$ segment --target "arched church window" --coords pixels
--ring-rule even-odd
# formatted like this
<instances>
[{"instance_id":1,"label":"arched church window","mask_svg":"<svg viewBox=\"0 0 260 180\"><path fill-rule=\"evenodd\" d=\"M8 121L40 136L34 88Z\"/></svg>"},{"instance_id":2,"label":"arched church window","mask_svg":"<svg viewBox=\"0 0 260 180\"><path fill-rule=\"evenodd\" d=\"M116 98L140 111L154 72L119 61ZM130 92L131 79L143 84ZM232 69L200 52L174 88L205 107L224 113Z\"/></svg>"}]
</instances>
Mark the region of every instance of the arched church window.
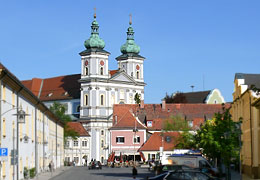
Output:
<instances>
[{"instance_id":1,"label":"arched church window","mask_svg":"<svg viewBox=\"0 0 260 180\"><path fill-rule=\"evenodd\" d=\"M104 145L104 140L101 140L101 146L103 149Z\"/></svg>"},{"instance_id":2,"label":"arched church window","mask_svg":"<svg viewBox=\"0 0 260 180\"><path fill-rule=\"evenodd\" d=\"M104 94L100 95L100 105L103 106L104 104L105 98L104 100L104 95L102 95Z\"/></svg>"},{"instance_id":3,"label":"arched church window","mask_svg":"<svg viewBox=\"0 0 260 180\"><path fill-rule=\"evenodd\" d=\"M85 95L85 100L84 98L85 104L84 102L85 106L88 106L88 95Z\"/></svg>"},{"instance_id":4,"label":"arched church window","mask_svg":"<svg viewBox=\"0 0 260 180\"><path fill-rule=\"evenodd\" d=\"M136 74L136 78L139 79L139 71L137 71Z\"/></svg>"},{"instance_id":5,"label":"arched church window","mask_svg":"<svg viewBox=\"0 0 260 180\"><path fill-rule=\"evenodd\" d=\"M100 75L103 75L104 73L103 67L101 67L100 70Z\"/></svg>"},{"instance_id":6,"label":"arched church window","mask_svg":"<svg viewBox=\"0 0 260 180\"><path fill-rule=\"evenodd\" d=\"M85 67L85 75L88 75L89 73L88 67Z\"/></svg>"}]
</instances>

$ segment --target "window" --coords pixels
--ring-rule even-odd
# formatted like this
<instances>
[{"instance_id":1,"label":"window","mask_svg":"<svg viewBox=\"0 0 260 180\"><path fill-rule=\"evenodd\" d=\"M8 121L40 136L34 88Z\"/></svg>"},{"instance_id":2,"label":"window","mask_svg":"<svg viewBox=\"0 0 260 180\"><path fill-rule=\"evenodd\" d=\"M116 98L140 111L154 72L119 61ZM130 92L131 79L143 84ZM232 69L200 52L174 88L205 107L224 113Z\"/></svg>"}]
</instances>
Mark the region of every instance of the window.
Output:
<instances>
[{"instance_id":1,"label":"window","mask_svg":"<svg viewBox=\"0 0 260 180\"><path fill-rule=\"evenodd\" d=\"M104 135L104 130L101 130L101 135Z\"/></svg>"},{"instance_id":2,"label":"window","mask_svg":"<svg viewBox=\"0 0 260 180\"><path fill-rule=\"evenodd\" d=\"M103 106L104 104L104 95L102 95L104 94L100 95L100 105Z\"/></svg>"},{"instance_id":3,"label":"window","mask_svg":"<svg viewBox=\"0 0 260 180\"><path fill-rule=\"evenodd\" d=\"M139 79L139 71L137 71L136 74L136 78Z\"/></svg>"},{"instance_id":4,"label":"window","mask_svg":"<svg viewBox=\"0 0 260 180\"><path fill-rule=\"evenodd\" d=\"M2 133L3 137L6 137L6 121L4 117L3 120L3 128L2 126L3 130L3 135Z\"/></svg>"},{"instance_id":5,"label":"window","mask_svg":"<svg viewBox=\"0 0 260 180\"><path fill-rule=\"evenodd\" d=\"M116 137L116 143L124 143L125 142L125 138L123 137Z\"/></svg>"},{"instance_id":6,"label":"window","mask_svg":"<svg viewBox=\"0 0 260 180\"><path fill-rule=\"evenodd\" d=\"M80 112L80 105L78 105L76 109L76 112Z\"/></svg>"},{"instance_id":7,"label":"window","mask_svg":"<svg viewBox=\"0 0 260 180\"><path fill-rule=\"evenodd\" d=\"M188 121L188 123L189 127L193 127L193 121Z\"/></svg>"},{"instance_id":8,"label":"window","mask_svg":"<svg viewBox=\"0 0 260 180\"><path fill-rule=\"evenodd\" d=\"M137 136L133 138L134 143L140 143L140 138L141 137Z\"/></svg>"},{"instance_id":9,"label":"window","mask_svg":"<svg viewBox=\"0 0 260 180\"><path fill-rule=\"evenodd\" d=\"M66 141L66 145L64 146L69 147L70 147L70 142L68 141Z\"/></svg>"},{"instance_id":10,"label":"window","mask_svg":"<svg viewBox=\"0 0 260 180\"><path fill-rule=\"evenodd\" d=\"M3 85L3 93L2 91L3 95L2 93L2 99L5 100L6 100L6 87L7 86Z\"/></svg>"},{"instance_id":11,"label":"window","mask_svg":"<svg viewBox=\"0 0 260 180\"><path fill-rule=\"evenodd\" d=\"M85 147L87 147L87 141L85 140L82 141L82 146Z\"/></svg>"},{"instance_id":12,"label":"window","mask_svg":"<svg viewBox=\"0 0 260 180\"><path fill-rule=\"evenodd\" d=\"M104 146L104 140L101 140L101 148L105 147Z\"/></svg>"},{"instance_id":13,"label":"window","mask_svg":"<svg viewBox=\"0 0 260 180\"><path fill-rule=\"evenodd\" d=\"M74 147L78 147L78 141L74 141Z\"/></svg>"},{"instance_id":14,"label":"window","mask_svg":"<svg viewBox=\"0 0 260 180\"><path fill-rule=\"evenodd\" d=\"M121 89L120 92L120 99L125 99L125 93L123 89Z\"/></svg>"},{"instance_id":15,"label":"window","mask_svg":"<svg viewBox=\"0 0 260 180\"><path fill-rule=\"evenodd\" d=\"M85 95L85 100L84 98L85 104L84 102L85 106L88 106L88 95Z\"/></svg>"},{"instance_id":16,"label":"window","mask_svg":"<svg viewBox=\"0 0 260 180\"><path fill-rule=\"evenodd\" d=\"M147 127L152 127L152 121L147 121Z\"/></svg>"},{"instance_id":17,"label":"window","mask_svg":"<svg viewBox=\"0 0 260 180\"><path fill-rule=\"evenodd\" d=\"M103 67L101 67L100 70L100 75L103 75L104 74L103 70L104 72Z\"/></svg>"},{"instance_id":18,"label":"window","mask_svg":"<svg viewBox=\"0 0 260 180\"><path fill-rule=\"evenodd\" d=\"M85 67L85 75L88 75L89 73L88 67Z\"/></svg>"}]
</instances>

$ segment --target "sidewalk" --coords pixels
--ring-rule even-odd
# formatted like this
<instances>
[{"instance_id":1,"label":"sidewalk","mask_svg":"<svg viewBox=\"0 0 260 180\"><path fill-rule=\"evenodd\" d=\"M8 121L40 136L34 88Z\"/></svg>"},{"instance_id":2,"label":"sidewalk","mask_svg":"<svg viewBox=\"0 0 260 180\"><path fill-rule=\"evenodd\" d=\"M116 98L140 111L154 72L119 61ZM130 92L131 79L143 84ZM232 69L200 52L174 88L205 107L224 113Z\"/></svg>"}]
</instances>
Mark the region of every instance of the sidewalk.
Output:
<instances>
[{"instance_id":1,"label":"sidewalk","mask_svg":"<svg viewBox=\"0 0 260 180\"><path fill-rule=\"evenodd\" d=\"M64 166L62 167L57 169L56 168L54 172L45 172L41 173L37 176L32 179L33 180L47 180L51 179L51 178L56 176L67 170L71 168L73 166Z\"/></svg>"},{"instance_id":2,"label":"sidewalk","mask_svg":"<svg viewBox=\"0 0 260 180\"><path fill-rule=\"evenodd\" d=\"M239 180L240 179L240 175L239 172L231 170L231 179L234 180ZM244 174L242 174L242 180L260 180L260 179L253 179Z\"/></svg>"}]
</instances>

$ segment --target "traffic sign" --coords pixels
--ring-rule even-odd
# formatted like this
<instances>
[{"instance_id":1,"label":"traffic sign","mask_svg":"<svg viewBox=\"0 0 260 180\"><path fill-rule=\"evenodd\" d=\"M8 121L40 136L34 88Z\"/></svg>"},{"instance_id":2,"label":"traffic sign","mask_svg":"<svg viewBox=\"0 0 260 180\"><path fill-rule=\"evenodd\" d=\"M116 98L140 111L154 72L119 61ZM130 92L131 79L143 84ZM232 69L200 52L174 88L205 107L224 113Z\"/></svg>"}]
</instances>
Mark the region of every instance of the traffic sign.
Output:
<instances>
[{"instance_id":1,"label":"traffic sign","mask_svg":"<svg viewBox=\"0 0 260 180\"><path fill-rule=\"evenodd\" d=\"M0 148L0 156L8 156L8 148Z\"/></svg>"}]
</instances>

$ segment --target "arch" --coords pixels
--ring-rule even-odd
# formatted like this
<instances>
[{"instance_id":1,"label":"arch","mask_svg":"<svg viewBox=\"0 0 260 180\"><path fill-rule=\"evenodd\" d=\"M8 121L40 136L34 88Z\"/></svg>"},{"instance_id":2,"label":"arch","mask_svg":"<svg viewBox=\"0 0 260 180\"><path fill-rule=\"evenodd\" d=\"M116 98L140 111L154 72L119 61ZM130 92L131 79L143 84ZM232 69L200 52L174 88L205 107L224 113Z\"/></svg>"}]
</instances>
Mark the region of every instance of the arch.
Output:
<instances>
[{"instance_id":1,"label":"arch","mask_svg":"<svg viewBox=\"0 0 260 180\"><path fill-rule=\"evenodd\" d=\"M105 96L106 95L102 94L100 96L100 105L103 106L105 105Z\"/></svg>"}]
</instances>

